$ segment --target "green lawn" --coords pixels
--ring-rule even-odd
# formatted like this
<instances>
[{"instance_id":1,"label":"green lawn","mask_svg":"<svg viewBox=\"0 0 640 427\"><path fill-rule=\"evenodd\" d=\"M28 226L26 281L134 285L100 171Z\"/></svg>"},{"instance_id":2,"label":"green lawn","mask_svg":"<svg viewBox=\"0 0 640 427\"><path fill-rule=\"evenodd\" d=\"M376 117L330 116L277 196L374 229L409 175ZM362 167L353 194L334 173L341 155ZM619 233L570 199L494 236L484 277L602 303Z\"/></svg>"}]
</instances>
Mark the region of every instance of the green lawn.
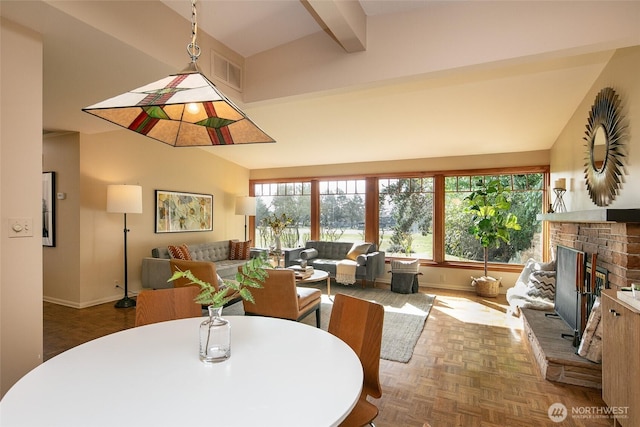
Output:
<instances>
[{"instance_id":1,"label":"green lawn","mask_svg":"<svg viewBox=\"0 0 640 427\"><path fill-rule=\"evenodd\" d=\"M424 236L419 233L413 233L412 251L407 257L416 258L421 258L432 259L432 243L433 237L431 234ZM348 229L347 228L337 241L350 242L358 242L364 240L364 230ZM393 253L388 250L390 243L391 234L387 231L383 238L380 248L381 250L385 251L387 256L403 257L407 256L405 253ZM300 227L299 232L302 239L308 236L310 232L308 228L304 229ZM284 247L288 247L291 245L285 244L286 240L283 235L282 243ZM258 236L259 241L257 246L268 246L268 244L263 244Z\"/></svg>"}]
</instances>

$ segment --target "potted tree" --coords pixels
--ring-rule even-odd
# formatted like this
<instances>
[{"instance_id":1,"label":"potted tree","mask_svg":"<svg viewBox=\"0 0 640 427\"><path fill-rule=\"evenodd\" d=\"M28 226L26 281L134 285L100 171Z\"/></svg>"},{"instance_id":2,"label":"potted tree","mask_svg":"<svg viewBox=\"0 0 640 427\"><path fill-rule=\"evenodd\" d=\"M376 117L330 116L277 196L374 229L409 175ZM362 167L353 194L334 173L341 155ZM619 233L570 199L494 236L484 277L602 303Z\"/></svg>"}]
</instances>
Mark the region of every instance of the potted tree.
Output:
<instances>
[{"instance_id":1,"label":"potted tree","mask_svg":"<svg viewBox=\"0 0 640 427\"><path fill-rule=\"evenodd\" d=\"M510 212L511 204L508 188L504 187L498 179L485 179L477 182L475 190L464 199L466 203L465 212L472 214L472 223L468 230L480 243L483 248L484 262L484 276L477 278L472 278L472 285L476 286L477 294L481 296L494 297L498 295L498 290L501 285L500 280L488 275L488 251L490 246L498 248L501 240L509 245L511 231L520 229L516 216Z\"/></svg>"}]
</instances>

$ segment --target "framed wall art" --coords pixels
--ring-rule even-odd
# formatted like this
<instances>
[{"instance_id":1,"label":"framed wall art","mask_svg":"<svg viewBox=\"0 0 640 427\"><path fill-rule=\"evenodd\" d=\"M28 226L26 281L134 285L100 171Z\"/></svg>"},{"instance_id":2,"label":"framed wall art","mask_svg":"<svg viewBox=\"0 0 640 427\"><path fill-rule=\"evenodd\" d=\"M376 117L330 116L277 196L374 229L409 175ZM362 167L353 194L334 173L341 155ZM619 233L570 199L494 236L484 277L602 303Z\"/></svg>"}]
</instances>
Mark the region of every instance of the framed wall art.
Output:
<instances>
[{"instance_id":1,"label":"framed wall art","mask_svg":"<svg viewBox=\"0 0 640 427\"><path fill-rule=\"evenodd\" d=\"M42 246L55 247L55 172L43 172L42 177Z\"/></svg>"},{"instance_id":2,"label":"framed wall art","mask_svg":"<svg viewBox=\"0 0 640 427\"><path fill-rule=\"evenodd\" d=\"M156 190L155 219L155 232L160 233L212 231L213 195L170 191L160 190Z\"/></svg>"}]
</instances>

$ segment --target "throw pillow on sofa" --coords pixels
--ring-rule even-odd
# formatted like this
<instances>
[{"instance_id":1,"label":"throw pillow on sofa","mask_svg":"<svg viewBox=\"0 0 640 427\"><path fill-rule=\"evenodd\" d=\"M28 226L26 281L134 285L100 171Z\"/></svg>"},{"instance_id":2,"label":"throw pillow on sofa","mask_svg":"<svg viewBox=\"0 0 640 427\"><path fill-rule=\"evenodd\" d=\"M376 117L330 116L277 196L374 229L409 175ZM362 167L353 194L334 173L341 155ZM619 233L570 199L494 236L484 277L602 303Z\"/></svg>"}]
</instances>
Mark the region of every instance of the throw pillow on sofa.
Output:
<instances>
[{"instance_id":1,"label":"throw pillow on sofa","mask_svg":"<svg viewBox=\"0 0 640 427\"><path fill-rule=\"evenodd\" d=\"M306 249L301 252L299 257L303 260L307 260L312 259L318 257L319 253L317 249L313 248L309 248L311 249Z\"/></svg>"},{"instance_id":2,"label":"throw pillow on sofa","mask_svg":"<svg viewBox=\"0 0 640 427\"><path fill-rule=\"evenodd\" d=\"M192 260L188 246L185 244L177 246L171 245L168 246L168 251L171 257L171 258L183 260Z\"/></svg>"},{"instance_id":3,"label":"throw pillow on sofa","mask_svg":"<svg viewBox=\"0 0 640 427\"><path fill-rule=\"evenodd\" d=\"M533 259L529 259L523 269L514 286L508 289L506 294L506 298L510 306L509 312L517 318L520 314L520 308L528 308L542 310L553 310L554 306L555 286L555 260L544 264Z\"/></svg>"},{"instance_id":4,"label":"throw pillow on sofa","mask_svg":"<svg viewBox=\"0 0 640 427\"><path fill-rule=\"evenodd\" d=\"M369 243L354 243L352 247L349 251L346 256L347 259L355 261L360 255L366 254L369 249L372 245Z\"/></svg>"},{"instance_id":5,"label":"throw pillow on sofa","mask_svg":"<svg viewBox=\"0 0 640 427\"><path fill-rule=\"evenodd\" d=\"M536 298L540 298L549 302L549 303L553 303L555 298L556 272L552 271L537 270L532 272L529 278L528 289L527 295Z\"/></svg>"},{"instance_id":6,"label":"throw pillow on sofa","mask_svg":"<svg viewBox=\"0 0 640 427\"><path fill-rule=\"evenodd\" d=\"M250 250L252 241L238 242L240 241L230 240L229 259L232 260L246 260L250 259Z\"/></svg>"}]
</instances>

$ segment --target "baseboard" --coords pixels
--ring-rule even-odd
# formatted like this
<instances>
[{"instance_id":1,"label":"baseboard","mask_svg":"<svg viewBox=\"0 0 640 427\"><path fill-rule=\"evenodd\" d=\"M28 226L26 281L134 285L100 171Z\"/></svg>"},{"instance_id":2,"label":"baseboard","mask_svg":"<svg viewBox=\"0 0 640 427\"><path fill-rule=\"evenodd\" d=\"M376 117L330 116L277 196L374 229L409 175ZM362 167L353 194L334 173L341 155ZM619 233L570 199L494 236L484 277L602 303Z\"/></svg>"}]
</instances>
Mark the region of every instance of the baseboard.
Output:
<instances>
[{"instance_id":1,"label":"baseboard","mask_svg":"<svg viewBox=\"0 0 640 427\"><path fill-rule=\"evenodd\" d=\"M445 284L437 283L420 283L420 288L431 288L438 289L459 291L470 292L476 292L475 287L468 285ZM507 287L503 286L499 288L499 294L506 294Z\"/></svg>"},{"instance_id":2,"label":"baseboard","mask_svg":"<svg viewBox=\"0 0 640 427\"><path fill-rule=\"evenodd\" d=\"M471 292L475 292L475 288L470 286L449 284L433 283L429 283L419 282L419 288L424 289L439 289L460 291ZM390 290L391 286L390 281L382 280L376 280L375 285L376 288L386 289ZM502 292L503 288L501 288L501 293L506 293L506 290Z\"/></svg>"},{"instance_id":3,"label":"baseboard","mask_svg":"<svg viewBox=\"0 0 640 427\"><path fill-rule=\"evenodd\" d=\"M117 296L107 297L96 300L80 303L72 301L56 298L51 297L43 296L43 301L55 304L69 307L79 309L85 308L106 303L113 302L120 300L123 296Z\"/></svg>"}]
</instances>

